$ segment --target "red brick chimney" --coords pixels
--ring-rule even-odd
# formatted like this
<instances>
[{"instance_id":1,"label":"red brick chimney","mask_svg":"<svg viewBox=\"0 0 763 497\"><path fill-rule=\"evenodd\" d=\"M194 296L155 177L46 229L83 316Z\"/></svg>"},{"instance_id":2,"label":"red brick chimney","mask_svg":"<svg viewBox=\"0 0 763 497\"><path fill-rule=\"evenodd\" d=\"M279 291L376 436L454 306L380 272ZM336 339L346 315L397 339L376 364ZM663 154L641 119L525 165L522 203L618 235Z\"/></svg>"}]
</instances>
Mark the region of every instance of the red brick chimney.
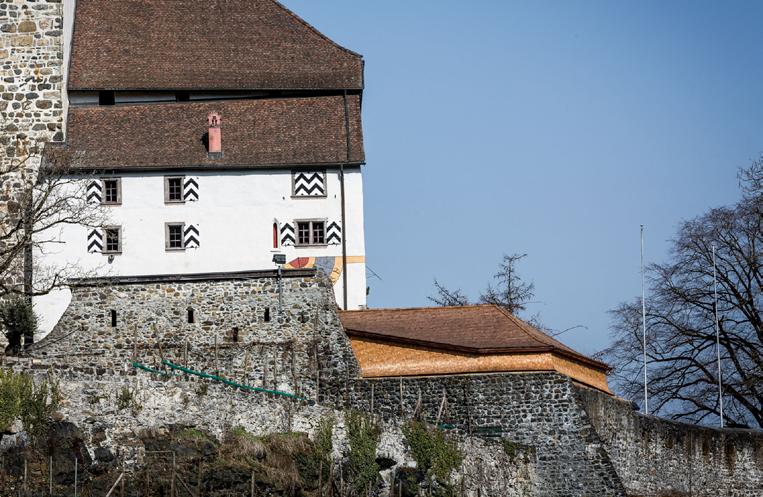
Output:
<instances>
[{"instance_id":1,"label":"red brick chimney","mask_svg":"<svg viewBox=\"0 0 763 497\"><path fill-rule=\"evenodd\" d=\"M222 157L221 132L221 117L219 113L214 111L209 113L208 118L208 156L211 158L217 158Z\"/></svg>"}]
</instances>

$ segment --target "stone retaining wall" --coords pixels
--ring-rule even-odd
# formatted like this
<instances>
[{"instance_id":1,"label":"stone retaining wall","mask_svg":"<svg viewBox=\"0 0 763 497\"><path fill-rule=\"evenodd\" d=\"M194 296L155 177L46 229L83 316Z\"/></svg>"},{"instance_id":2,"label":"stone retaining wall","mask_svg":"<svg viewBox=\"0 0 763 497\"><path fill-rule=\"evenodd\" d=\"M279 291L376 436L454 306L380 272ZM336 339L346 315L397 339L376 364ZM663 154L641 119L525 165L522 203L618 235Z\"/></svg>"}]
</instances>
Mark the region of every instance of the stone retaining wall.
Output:
<instances>
[{"instance_id":1,"label":"stone retaining wall","mask_svg":"<svg viewBox=\"0 0 763 497\"><path fill-rule=\"evenodd\" d=\"M171 281L166 278L96 279L73 286L71 303L51 333L31 348L30 355L47 358L66 366L91 366L109 370L126 366L134 360L155 368L162 368L163 358L196 370L219 374L245 384L296 393L314 399L335 399L344 397L347 380L358 376L358 366L338 318L330 282L326 277L311 270L284 271L280 304L276 272L263 271L237 275L184 276L181 280ZM193 323L189 323L189 308L193 313Z\"/></svg>"},{"instance_id":2,"label":"stone retaining wall","mask_svg":"<svg viewBox=\"0 0 763 497\"><path fill-rule=\"evenodd\" d=\"M72 367L50 372L59 382L64 399L60 409L63 417L79 427L94 465L99 465L98 454L111 453L130 470L146 461L145 447L140 441L141 434L152 431L159 432L172 425L191 426L205 430L219 438L234 427L243 427L250 433L258 436L281 432L304 432L312 437L324 416L332 416L336 421L333 436L333 460L338 467L350 449L344 421L344 412L326 407L261 393L248 393L211 381L182 376L167 379L131 368L125 371L99 372L85 368ZM532 497L535 474L533 453L521 447L509 455L498 440L488 440L452 433L451 437L459 446L464 456L463 464L451 474L452 484L467 497ZM395 471L416 466L402 431L402 421L398 419L378 420L381 433L376 456L392 462L392 467L381 472L382 484L376 493L379 497L396 496L392 483ZM47 376L46 365L38 362L33 368L26 360L15 361L15 369L30 371L39 378ZM120 405L117 398L125 388L134 396L130 405ZM5 441L0 434L0 454Z\"/></svg>"},{"instance_id":3,"label":"stone retaining wall","mask_svg":"<svg viewBox=\"0 0 763 497\"><path fill-rule=\"evenodd\" d=\"M358 380L353 384L348 405L362 410L371 411L387 419L418 415L434 423L441 411L439 422L454 426L458 431L484 438L500 437L519 444L533 447L537 455L534 494L540 496L623 496L625 491L585 412L580 407L576 399L571 381L563 375L548 373L493 374Z\"/></svg>"},{"instance_id":4,"label":"stone retaining wall","mask_svg":"<svg viewBox=\"0 0 763 497\"><path fill-rule=\"evenodd\" d=\"M576 393L629 495L640 496L705 496L710 497L763 495L763 430L717 429L676 422L650 416L644 416L634 411L628 402L608 396L584 387L576 387Z\"/></svg>"}]
</instances>

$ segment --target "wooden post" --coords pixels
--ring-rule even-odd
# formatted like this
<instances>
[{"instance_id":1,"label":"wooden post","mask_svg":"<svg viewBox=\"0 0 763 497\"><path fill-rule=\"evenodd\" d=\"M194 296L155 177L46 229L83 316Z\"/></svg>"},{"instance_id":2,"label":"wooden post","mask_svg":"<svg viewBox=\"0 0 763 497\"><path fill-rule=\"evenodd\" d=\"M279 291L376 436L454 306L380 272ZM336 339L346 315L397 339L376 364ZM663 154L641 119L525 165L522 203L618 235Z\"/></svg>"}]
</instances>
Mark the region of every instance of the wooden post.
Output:
<instances>
[{"instance_id":1,"label":"wooden post","mask_svg":"<svg viewBox=\"0 0 763 497\"><path fill-rule=\"evenodd\" d=\"M24 492L26 495L27 491L27 481L28 465L26 457L24 459L24 467L23 484Z\"/></svg>"},{"instance_id":2,"label":"wooden post","mask_svg":"<svg viewBox=\"0 0 763 497\"><path fill-rule=\"evenodd\" d=\"M413 415L414 420L419 418L421 413L420 413L422 405L421 389L418 386L417 399Z\"/></svg>"},{"instance_id":3,"label":"wooden post","mask_svg":"<svg viewBox=\"0 0 763 497\"><path fill-rule=\"evenodd\" d=\"M320 367L318 353L318 346L317 342L314 342L314 354L316 373L316 394L315 403L319 402L320 398Z\"/></svg>"},{"instance_id":4,"label":"wooden post","mask_svg":"<svg viewBox=\"0 0 763 497\"><path fill-rule=\"evenodd\" d=\"M160 358L160 363L162 367L163 371L165 368L164 362L165 358L163 351L161 340L158 340L157 342Z\"/></svg>"},{"instance_id":5,"label":"wooden post","mask_svg":"<svg viewBox=\"0 0 763 497\"><path fill-rule=\"evenodd\" d=\"M170 497L175 497L176 491L175 487L176 483L175 481L176 473L176 454L173 450L172 465L172 475L171 482Z\"/></svg>"},{"instance_id":6,"label":"wooden post","mask_svg":"<svg viewBox=\"0 0 763 497\"><path fill-rule=\"evenodd\" d=\"M74 488L74 497L77 497L77 493L78 475L78 461L75 455L75 469Z\"/></svg>"},{"instance_id":7,"label":"wooden post","mask_svg":"<svg viewBox=\"0 0 763 497\"><path fill-rule=\"evenodd\" d=\"M176 476L176 479L179 484L184 488L190 497L194 497L194 494L186 483L180 476Z\"/></svg>"},{"instance_id":8,"label":"wooden post","mask_svg":"<svg viewBox=\"0 0 763 497\"><path fill-rule=\"evenodd\" d=\"M218 343L217 334L215 334L214 339L214 362L216 375L219 375L218 351Z\"/></svg>"},{"instance_id":9,"label":"wooden post","mask_svg":"<svg viewBox=\"0 0 763 497\"><path fill-rule=\"evenodd\" d=\"M121 475L120 493L120 497L125 497L125 477L124 479L125 473L123 468L123 471Z\"/></svg>"},{"instance_id":10,"label":"wooden post","mask_svg":"<svg viewBox=\"0 0 763 497\"><path fill-rule=\"evenodd\" d=\"M273 388L274 390L278 388L277 380L278 374L278 357L277 350L276 348L276 353L273 354Z\"/></svg>"},{"instance_id":11,"label":"wooden post","mask_svg":"<svg viewBox=\"0 0 763 497\"><path fill-rule=\"evenodd\" d=\"M329 497L333 497L333 481L334 473L333 475L334 468L333 464L331 460L329 460L329 482L328 480L329 488Z\"/></svg>"},{"instance_id":12,"label":"wooden post","mask_svg":"<svg viewBox=\"0 0 763 497\"><path fill-rule=\"evenodd\" d=\"M197 475L197 490L196 497L200 497L201 496L202 484L202 468L203 462L200 460L198 464Z\"/></svg>"},{"instance_id":13,"label":"wooden post","mask_svg":"<svg viewBox=\"0 0 763 497\"><path fill-rule=\"evenodd\" d=\"M124 470L115 481L112 486L107 493L105 497L110 497L112 493L120 482L123 482L124 472ZM122 494L124 493L124 489L122 485Z\"/></svg>"},{"instance_id":14,"label":"wooden post","mask_svg":"<svg viewBox=\"0 0 763 497\"><path fill-rule=\"evenodd\" d=\"M294 341L291 340L289 350L290 354L290 358L292 377L293 391L296 395L300 395L297 377L295 361L294 345Z\"/></svg>"},{"instance_id":15,"label":"wooden post","mask_svg":"<svg viewBox=\"0 0 763 497\"><path fill-rule=\"evenodd\" d=\"M439 426L440 422L442 413L446 403L446 390L444 386L443 388L443 397L440 404L436 420L436 426L440 427Z\"/></svg>"},{"instance_id":16,"label":"wooden post","mask_svg":"<svg viewBox=\"0 0 763 497\"><path fill-rule=\"evenodd\" d=\"M184 343L184 365L187 369L188 365L188 343L187 339Z\"/></svg>"},{"instance_id":17,"label":"wooden post","mask_svg":"<svg viewBox=\"0 0 763 497\"><path fill-rule=\"evenodd\" d=\"M371 394L370 407L370 411L373 416L374 413L374 398L375 388L374 390L375 385L374 382L371 382Z\"/></svg>"},{"instance_id":18,"label":"wooden post","mask_svg":"<svg viewBox=\"0 0 763 497\"><path fill-rule=\"evenodd\" d=\"M137 351L138 344L137 335L137 324L134 325L133 338L133 361L136 361L138 356Z\"/></svg>"},{"instance_id":19,"label":"wooden post","mask_svg":"<svg viewBox=\"0 0 763 497\"><path fill-rule=\"evenodd\" d=\"M404 415L404 411L403 392L403 380L401 376L399 379L399 386L400 406L400 416Z\"/></svg>"},{"instance_id":20,"label":"wooden post","mask_svg":"<svg viewBox=\"0 0 763 497\"><path fill-rule=\"evenodd\" d=\"M255 474L253 469L251 472L250 492L250 497L254 497L255 487Z\"/></svg>"},{"instance_id":21,"label":"wooden post","mask_svg":"<svg viewBox=\"0 0 763 497\"><path fill-rule=\"evenodd\" d=\"M249 362L250 348L246 348L245 355L243 363L243 372L242 383L247 384L248 384L248 374Z\"/></svg>"},{"instance_id":22,"label":"wooden post","mask_svg":"<svg viewBox=\"0 0 763 497\"><path fill-rule=\"evenodd\" d=\"M52 496L52 456L49 456L49 496Z\"/></svg>"},{"instance_id":23,"label":"wooden post","mask_svg":"<svg viewBox=\"0 0 763 497\"><path fill-rule=\"evenodd\" d=\"M264 344L261 350L261 354L263 365L263 370L262 387L267 389L267 384L268 368L269 364L267 358L266 349Z\"/></svg>"},{"instance_id":24,"label":"wooden post","mask_svg":"<svg viewBox=\"0 0 763 497\"><path fill-rule=\"evenodd\" d=\"M319 494L322 497L323 497L324 492L323 491L323 482L322 478L323 474L323 461L322 459L319 463L319 480L318 484Z\"/></svg>"},{"instance_id":25,"label":"wooden post","mask_svg":"<svg viewBox=\"0 0 763 497\"><path fill-rule=\"evenodd\" d=\"M144 497L150 497L150 467L148 464L146 467L146 473L145 490Z\"/></svg>"}]
</instances>

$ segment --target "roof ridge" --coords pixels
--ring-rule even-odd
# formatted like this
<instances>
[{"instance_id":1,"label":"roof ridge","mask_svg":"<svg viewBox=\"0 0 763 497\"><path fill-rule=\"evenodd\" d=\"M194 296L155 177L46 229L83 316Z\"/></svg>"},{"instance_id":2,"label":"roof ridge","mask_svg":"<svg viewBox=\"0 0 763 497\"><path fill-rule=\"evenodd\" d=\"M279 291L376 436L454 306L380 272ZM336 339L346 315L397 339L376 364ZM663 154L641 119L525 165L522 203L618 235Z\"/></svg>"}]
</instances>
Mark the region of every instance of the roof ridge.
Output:
<instances>
[{"instance_id":1,"label":"roof ridge","mask_svg":"<svg viewBox=\"0 0 763 497\"><path fill-rule=\"evenodd\" d=\"M526 334L531 338L544 344L553 346L560 345L565 348L569 348L567 346L521 319L515 316L500 306L494 304L498 309L502 313L509 318ZM538 338L535 333L539 334L544 339L549 340L547 342ZM528 328L536 333L528 332L527 328Z\"/></svg>"},{"instance_id":2,"label":"roof ridge","mask_svg":"<svg viewBox=\"0 0 763 497\"><path fill-rule=\"evenodd\" d=\"M485 308L490 307L494 304L469 304L467 305L441 306L429 306L407 307L394 307L374 308L370 308L350 310L339 310L339 312L354 313L382 311L421 310L438 310L455 309L478 308Z\"/></svg>"},{"instance_id":3,"label":"roof ridge","mask_svg":"<svg viewBox=\"0 0 763 497\"><path fill-rule=\"evenodd\" d=\"M212 99L179 102L174 100L160 101L129 102L110 105L99 105L91 104L69 105L69 112L76 112L86 110L94 110L99 109L104 112L111 110L140 107L182 106L203 105L222 105L247 102L282 101L308 100L311 99L334 99L341 100L343 95L300 95L298 96L278 96L258 98L246 98L248 97L234 98ZM348 98L357 98L357 95L348 95Z\"/></svg>"},{"instance_id":4,"label":"roof ridge","mask_svg":"<svg viewBox=\"0 0 763 497\"><path fill-rule=\"evenodd\" d=\"M507 317L517 325L519 329L532 339L545 345L553 345L544 342L525 329L525 326L531 326L522 320L518 318L504 308L496 304L491 304L500 312ZM545 336L540 330L534 330L540 333Z\"/></svg>"},{"instance_id":5,"label":"roof ridge","mask_svg":"<svg viewBox=\"0 0 763 497\"><path fill-rule=\"evenodd\" d=\"M330 38L302 18L297 14L277 0L269 0L273 3L292 16L298 21L317 35L338 48L356 57L363 58L362 54L353 51L341 45Z\"/></svg>"}]
</instances>

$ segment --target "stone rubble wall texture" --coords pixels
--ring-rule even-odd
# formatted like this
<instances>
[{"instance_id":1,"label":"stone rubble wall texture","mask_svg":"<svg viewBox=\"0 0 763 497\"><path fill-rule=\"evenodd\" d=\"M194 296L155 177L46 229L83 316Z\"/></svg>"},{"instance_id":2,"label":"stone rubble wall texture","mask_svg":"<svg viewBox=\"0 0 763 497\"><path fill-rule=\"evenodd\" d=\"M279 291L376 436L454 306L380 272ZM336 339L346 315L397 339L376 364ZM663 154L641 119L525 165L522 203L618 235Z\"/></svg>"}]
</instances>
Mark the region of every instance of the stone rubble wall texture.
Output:
<instances>
[{"instance_id":1,"label":"stone rubble wall texture","mask_svg":"<svg viewBox=\"0 0 763 497\"><path fill-rule=\"evenodd\" d=\"M63 140L63 103L62 99L63 77L63 16L61 0L0 0L0 60L2 64L2 79L0 83L0 217L3 221L0 229L5 230L22 213L21 195L35 179L44 142ZM21 285L23 281L23 266L21 262L4 276L7 284Z\"/></svg>"},{"instance_id":2,"label":"stone rubble wall texture","mask_svg":"<svg viewBox=\"0 0 763 497\"><path fill-rule=\"evenodd\" d=\"M100 391L116 393L119 381L134 382L145 412L162 424L198 417L198 424L218 432L224 424L240 424L261 434L317 422L319 408L276 398L260 410L216 393L201 402L189 394L194 389L176 380L148 382L131 365L134 353L140 363L160 369L162 357L204 371L215 372L241 383L297 393L337 412L352 408L373 414L392 426L414 416L454 426L452 433L469 443L494 448L468 455L463 470L472 475L466 488L482 495L514 495L496 490L507 481L516 495L610 497L615 496L666 497L671 495L724 496L739 497L755 494L761 483L761 434L748 431L705 429L637 415L626 403L601 392L576 386L568 377L552 372L363 379L337 316L329 280L322 274L295 270L283 279L283 314L279 321L277 279L266 276L244 280L197 281L79 286L73 289L73 301L52 333L32 347L31 356L46 367L52 367L69 382L82 383L82 395L98 396ZM495 444L503 439L527 448L527 467L516 467L501 460ZM66 414L98 423L108 404L88 410L88 400L77 399ZM400 453L400 436L386 430L379 452ZM188 307L194 308L195 324L186 323ZM239 342L230 343L232 327L239 328ZM110 310L117 310L117 327L111 327ZM115 373L135 378L113 380ZM264 319L265 309L270 308L270 321ZM256 404L263 394L249 396ZM67 387L76 399L76 387ZM496 493L485 492L494 483Z\"/></svg>"},{"instance_id":3,"label":"stone rubble wall texture","mask_svg":"<svg viewBox=\"0 0 763 497\"><path fill-rule=\"evenodd\" d=\"M131 369L121 374L94 375L86 369L71 368L55 373L64 398L60 410L66 420L75 423L83 432L90 457L97 465L99 449L106 448L129 468L145 462L145 447L135 441L143 431L161 431L171 425L190 426L205 430L220 439L226 431L239 426L258 436L281 432L304 432L313 437L322 419L327 415L336 419L333 434L333 461L341 461L349 446L344 420L344 412L327 407L259 393L247 393L206 380L183 377L160 379L156 375ZM520 449L512 458L504 452L500 442L453 435L465 457L461 469L452 474L452 481L460 490L461 478L468 497L531 497L534 468L531 458ZM380 421L381 434L376 456L391 459L397 464L381 473L382 484L379 496L391 496L395 469L416 466L403 435L400 420ZM123 387L133 392L136 409L120 407L116 399ZM38 365L32 370L39 379L49 376L44 366ZM31 369L21 363L16 369ZM208 389L200 388L206 382Z\"/></svg>"},{"instance_id":4,"label":"stone rubble wall texture","mask_svg":"<svg viewBox=\"0 0 763 497\"><path fill-rule=\"evenodd\" d=\"M628 402L601 394L588 388L576 386L577 394L629 495L647 496L670 495L713 496L744 496L763 495L763 430L717 429L671 421L650 416L644 416L634 411Z\"/></svg>"},{"instance_id":5,"label":"stone rubble wall texture","mask_svg":"<svg viewBox=\"0 0 763 497\"><path fill-rule=\"evenodd\" d=\"M415 412L427 421L435 422L443 405L440 422L453 425L462 433L469 433L480 436L499 436L516 443L532 447L536 450L534 496L625 496L625 491L585 413L578 405L570 380L556 373L523 373L519 374L496 374L359 380L354 383L349 400L350 406L365 411L371 410L386 419L411 416Z\"/></svg>"},{"instance_id":6,"label":"stone rubble wall texture","mask_svg":"<svg viewBox=\"0 0 763 497\"><path fill-rule=\"evenodd\" d=\"M274 277L242 279L79 286L72 287L72 301L51 333L33 347L30 353L36 357L47 358L63 367L86 366L103 373L130 364L133 359L150 367L162 369L162 358L195 370L217 374L246 385L280 390L325 402L335 402L344 397L348 380L358 376L359 368L338 318L330 281L323 275L308 271L285 272L282 281L283 313L279 315L278 279ZM111 310L117 312L117 326L111 327ZM193 309L194 323L188 324L188 309ZM238 342L233 339L234 329L238 329Z\"/></svg>"}]
</instances>

